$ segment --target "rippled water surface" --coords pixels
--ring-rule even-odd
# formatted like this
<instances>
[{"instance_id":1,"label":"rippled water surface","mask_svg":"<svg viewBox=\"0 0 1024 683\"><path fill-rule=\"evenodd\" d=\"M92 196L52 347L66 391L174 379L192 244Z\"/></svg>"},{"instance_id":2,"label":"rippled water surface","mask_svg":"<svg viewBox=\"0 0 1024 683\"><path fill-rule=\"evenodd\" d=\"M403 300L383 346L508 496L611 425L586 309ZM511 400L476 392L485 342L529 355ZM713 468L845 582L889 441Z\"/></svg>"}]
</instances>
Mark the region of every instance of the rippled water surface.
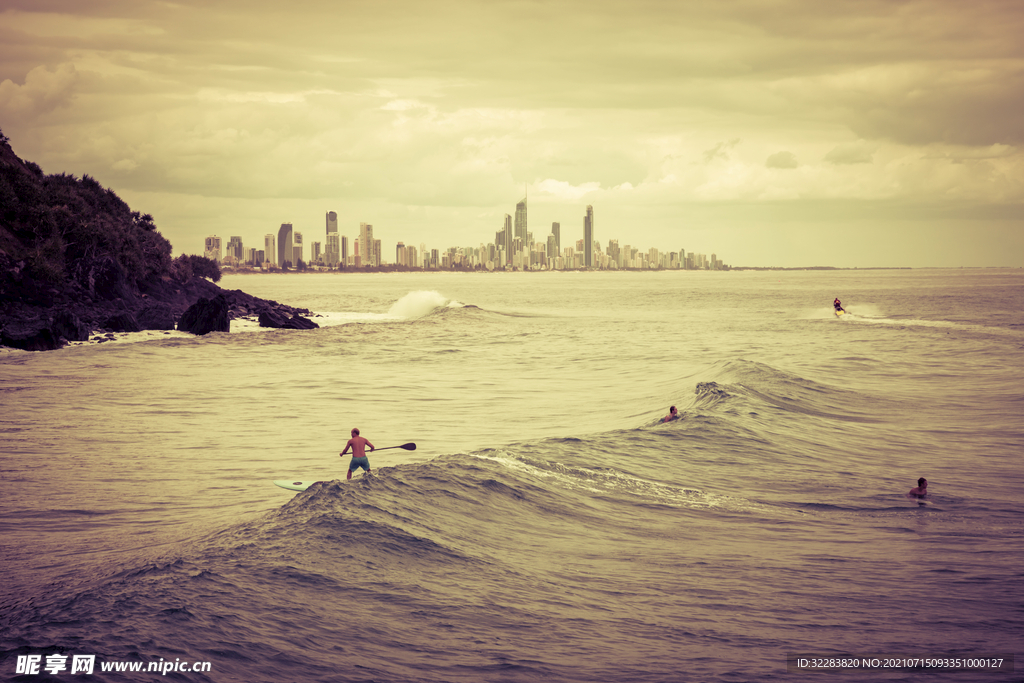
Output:
<instances>
[{"instance_id":1,"label":"rippled water surface","mask_svg":"<svg viewBox=\"0 0 1024 683\"><path fill-rule=\"evenodd\" d=\"M786 653L931 654L1012 654L1024 637L1024 502L1021 461L1024 426L1024 317L1018 305L1024 274L1013 270L436 274L226 276L220 285L315 311L320 330L264 330L236 321L230 334L146 333L50 353L0 353L0 554L5 568L0 597L0 676L13 676L25 656L96 654L96 662L210 662L207 673L171 673L178 680L570 681L771 680L787 678ZM337 457L354 426L379 447L415 442L418 449L371 453L372 475L346 482L347 459ZM324 481L298 495L271 484L287 477ZM903 497L921 475L931 482L926 506ZM919 672L872 672L871 680L918 680ZM930 680L973 680L983 674L927 672ZM105 680L139 680L153 673L98 673ZM837 320L829 303L838 295L851 315ZM660 423L672 403L683 418Z\"/></svg>"}]
</instances>

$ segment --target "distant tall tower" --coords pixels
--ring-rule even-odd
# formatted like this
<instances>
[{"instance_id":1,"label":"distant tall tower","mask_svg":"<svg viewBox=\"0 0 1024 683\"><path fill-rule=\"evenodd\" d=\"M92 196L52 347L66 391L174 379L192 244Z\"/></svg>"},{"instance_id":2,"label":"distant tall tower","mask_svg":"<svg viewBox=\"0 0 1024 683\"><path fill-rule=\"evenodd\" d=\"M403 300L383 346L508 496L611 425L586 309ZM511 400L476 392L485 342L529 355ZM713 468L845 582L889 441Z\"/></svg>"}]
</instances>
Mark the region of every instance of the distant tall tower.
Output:
<instances>
[{"instance_id":1,"label":"distant tall tower","mask_svg":"<svg viewBox=\"0 0 1024 683\"><path fill-rule=\"evenodd\" d=\"M592 205L586 206L586 213L584 221L584 265L589 268L594 266L593 250L594 234L593 235L594 225L594 218Z\"/></svg>"},{"instance_id":2,"label":"distant tall tower","mask_svg":"<svg viewBox=\"0 0 1024 683\"><path fill-rule=\"evenodd\" d=\"M349 241L348 236L341 236L340 241L340 245L339 264L348 266L349 252Z\"/></svg>"},{"instance_id":3,"label":"distant tall tower","mask_svg":"<svg viewBox=\"0 0 1024 683\"><path fill-rule=\"evenodd\" d=\"M506 265L511 264L512 260L513 231L512 224L512 216L505 214L504 231L504 246L506 257Z\"/></svg>"},{"instance_id":4,"label":"distant tall tower","mask_svg":"<svg viewBox=\"0 0 1024 683\"><path fill-rule=\"evenodd\" d=\"M304 261L303 254L303 240L302 233L298 232L293 232L293 251L294 255L293 262L293 266L297 268L299 261Z\"/></svg>"},{"instance_id":5,"label":"distant tall tower","mask_svg":"<svg viewBox=\"0 0 1024 683\"><path fill-rule=\"evenodd\" d=\"M272 234L265 234L265 242L264 257L267 263L276 264L276 258L277 254L276 245L276 237Z\"/></svg>"},{"instance_id":6,"label":"distant tall tower","mask_svg":"<svg viewBox=\"0 0 1024 683\"><path fill-rule=\"evenodd\" d=\"M332 211L328 211L326 214L326 234L334 233L338 233L338 227L337 216L336 212Z\"/></svg>"},{"instance_id":7,"label":"distant tall tower","mask_svg":"<svg viewBox=\"0 0 1024 683\"><path fill-rule=\"evenodd\" d=\"M525 197L516 205L514 232L514 238L519 238L524 246L528 244L527 200Z\"/></svg>"},{"instance_id":8,"label":"distant tall tower","mask_svg":"<svg viewBox=\"0 0 1024 683\"><path fill-rule=\"evenodd\" d=\"M561 249L560 238L560 222L552 222L551 234L555 237L555 242L556 252L560 253Z\"/></svg>"},{"instance_id":9,"label":"distant tall tower","mask_svg":"<svg viewBox=\"0 0 1024 683\"><path fill-rule=\"evenodd\" d=\"M360 235L359 239L360 249L358 253L361 257L363 266L371 266L376 265L373 261L373 229L371 224L364 223L360 223Z\"/></svg>"},{"instance_id":10,"label":"distant tall tower","mask_svg":"<svg viewBox=\"0 0 1024 683\"><path fill-rule=\"evenodd\" d=\"M218 236L208 236L205 241L205 257L213 260L219 263L221 260L221 238Z\"/></svg>"},{"instance_id":11,"label":"distant tall tower","mask_svg":"<svg viewBox=\"0 0 1024 683\"><path fill-rule=\"evenodd\" d=\"M244 262L244 248L241 236L232 236L229 241L227 251L228 254L233 256L238 259L239 262Z\"/></svg>"},{"instance_id":12,"label":"distant tall tower","mask_svg":"<svg viewBox=\"0 0 1024 683\"><path fill-rule=\"evenodd\" d=\"M283 223L279 229L277 242L278 252L278 258L277 265L283 269L285 266L285 262L292 262L294 257L292 238L292 224L288 223Z\"/></svg>"},{"instance_id":13,"label":"distant tall tower","mask_svg":"<svg viewBox=\"0 0 1024 683\"><path fill-rule=\"evenodd\" d=\"M330 267L338 267L340 260L340 247L339 234L336 232L332 233L327 233L326 238L323 257L324 264Z\"/></svg>"}]
</instances>

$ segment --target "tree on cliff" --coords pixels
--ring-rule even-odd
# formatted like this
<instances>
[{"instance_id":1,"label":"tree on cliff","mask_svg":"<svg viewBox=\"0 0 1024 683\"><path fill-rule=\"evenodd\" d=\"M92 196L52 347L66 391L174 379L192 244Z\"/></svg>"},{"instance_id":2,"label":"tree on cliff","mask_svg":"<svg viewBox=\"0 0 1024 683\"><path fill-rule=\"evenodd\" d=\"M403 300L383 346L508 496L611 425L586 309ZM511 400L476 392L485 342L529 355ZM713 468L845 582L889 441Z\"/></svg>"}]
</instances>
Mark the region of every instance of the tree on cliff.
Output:
<instances>
[{"instance_id":1,"label":"tree on cliff","mask_svg":"<svg viewBox=\"0 0 1024 683\"><path fill-rule=\"evenodd\" d=\"M68 174L45 175L36 164L20 160L0 130L0 254L12 263L24 263L24 273L36 281L61 289L71 285L77 274L76 266L84 262L111 259L119 265L129 280L138 284L150 278L169 275L171 270L171 245L156 229L152 216L134 211L111 190L103 188L95 179L87 175L80 179ZM0 298L17 298L18 292L0 291Z\"/></svg>"},{"instance_id":2,"label":"tree on cliff","mask_svg":"<svg viewBox=\"0 0 1024 683\"><path fill-rule=\"evenodd\" d=\"M171 260L171 244L157 232L152 216L131 210L114 192L87 175L79 179L67 174L45 175L38 166L17 157L0 130L0 345L32 351L56 349L67 343L87 341L95 329L109 333L172 329L195 305L213 300L217 304L215 329L228 330L230 317L275 312L294 316L308 311L252 297L238 290L226 291L214 284L222 278L218 263L204 256L187 255Z\"/></svg>"},{"instance_id":3,"label":"tree on cliff","mask_svg":"<svg viewBox=\"0 0 1024 683\"><path fill-rule=\"evenodd\" d=\"M188 255L182 254L172 262L172 275L178 280L183 282L195 276L208 278L214 282L218 282L222 276L220 268L216 261L207 257L198 255Z\"/></svg>"}]
</instances>

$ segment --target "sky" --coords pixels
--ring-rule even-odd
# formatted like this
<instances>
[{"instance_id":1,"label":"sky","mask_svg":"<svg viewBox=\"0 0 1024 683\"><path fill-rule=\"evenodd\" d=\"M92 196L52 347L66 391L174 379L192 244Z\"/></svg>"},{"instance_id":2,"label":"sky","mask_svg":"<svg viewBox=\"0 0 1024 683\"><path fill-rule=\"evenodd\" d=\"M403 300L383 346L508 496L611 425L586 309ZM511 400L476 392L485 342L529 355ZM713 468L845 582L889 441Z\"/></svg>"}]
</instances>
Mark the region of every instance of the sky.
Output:
<instances>
[{"instance_id":1,"label":"sky","mask_svg":"<svg viewBox=\"0 0 1024 683\"><path fill-rule=\"evenodd\" d=\"M263 236L289 221L309 245L324 238L326 211L338 212L340 233L356 238L360 221L372 224L387 259L397 241L440 249L488 244L525 194L529 200L529 229L539 242L560 222L563 247L582 237L586 205L594 206L596 239L604 249L609 239L643 249L711 253L732 266L941 267L1024 266L1024 5L1017 0L856 0L578 1L433 0L302 1L3 0L0 12L0 127L17 154L48 172L93 176L141 213L150 213L177 253L202 253L205 236L241 236L246 246L262 248Z\"/></svg>"}]
</instances>

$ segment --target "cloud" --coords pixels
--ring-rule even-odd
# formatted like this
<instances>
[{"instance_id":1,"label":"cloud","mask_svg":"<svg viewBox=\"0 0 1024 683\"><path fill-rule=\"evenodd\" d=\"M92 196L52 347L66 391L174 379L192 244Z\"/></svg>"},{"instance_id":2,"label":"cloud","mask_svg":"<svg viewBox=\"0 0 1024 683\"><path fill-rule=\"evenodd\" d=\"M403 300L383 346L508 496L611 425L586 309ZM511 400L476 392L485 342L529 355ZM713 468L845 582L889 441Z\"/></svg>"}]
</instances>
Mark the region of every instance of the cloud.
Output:
<instances>
[{"instance_id":1,"label":"cloud","mask_svg":"<svg viewBox=\"0 0 1024 683\"><path fill-rule=\"evenodd\" d=\"M738 145L741 141L738 137L727 142L720 142L713 147L703 152L704 164L710 163L716 159L729 160L729 151Z\"/></svg>"},{"instance_id":2,"label":"cloud","mask_svg":"<svg viewBox=\"0 0 1024 683\"><path fill-rule=\"evenodd\" d=\"M74 65L67 62L52 69L42 66L35 67L26 75L24 85L18 85L9 78L0 83L0 109L6 118L21 120L37 117L63 106L68 106L74 97L79 75Z\"/></svg>"},{"instance_id":3,"label":"cloud","mask_svg":"<svg viewBox=\"0 0 1024 683\"><path fill-rule=\"evenodd\" d=\"M870 145L863 140L860 140L856 142L837 146L827 153L824 157L824 161L832 164L839 165L859 164L872 162L875 146Z\"/></svg>"},{"instance_id":4,"label":"cloud","mask_svg":"<svg viewBox=\"0 0 1024 683\"><path fill-rule=\"evenodd\" d=\"M118 171L130 172L138 168L138 163L134 160L125 158L114 163L111 167L113 170Z\"/></svg>"},{"instance_id":5,"label":"cloud","mask_svg":"<svg viewBox=\"0 0 1024 683\"><path fill-rule=\"evenodd\" d=\"M796 157L792 152L786 151L780 151L768 157L765 164L766 168L789 169L796 169L799 165Z\"/></svg>"},{"instance_id":6,"label":"cloud","mask_svg":"<svg viewBox=\"0 0 1024 683\"><path fill-rule=\"evenodd\" d=\"M601 190L600 183L596 182L590 182L577 186L571 185L570 183L553 179L547 179L536 184L536 189L540 192L562 200L578 200L585 195Z\"/></svg>"}]
</instances>

